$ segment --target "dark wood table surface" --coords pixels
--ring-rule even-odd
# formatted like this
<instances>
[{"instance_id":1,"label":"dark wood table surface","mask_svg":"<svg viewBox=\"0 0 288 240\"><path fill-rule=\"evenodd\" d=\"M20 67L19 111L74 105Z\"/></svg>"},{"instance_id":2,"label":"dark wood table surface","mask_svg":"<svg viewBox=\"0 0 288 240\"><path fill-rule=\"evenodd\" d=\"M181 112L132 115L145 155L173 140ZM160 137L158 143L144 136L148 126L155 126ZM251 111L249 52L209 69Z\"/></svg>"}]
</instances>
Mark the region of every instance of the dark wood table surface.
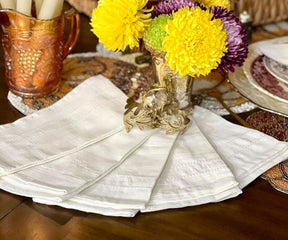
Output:
<instances>
[{"instance_id":1,"label":"dark wood table surface","mask_svg":"<svg viewBox=\"0 0 288 240\"><path fill-rule=\"evenodd\" d=\"M108 217L100 215L65 209L60 207L43 205L35 203L29 198L19 196L0 190L0 240L18 240L29 239L46 240L67 239L65 240L115 239L119 240L126 239L136 240L149 239L162 239L166 240L175 239L183 240L188 239L214 240L239 239L275 240L288 239L288 196L272 188L268 182L259 178L244 189L242 194L238 197L221 202L192 207L139 214L132 218ZM5 82L3 56L3 52L1 49L0 60L0 124L10 123L23 116L8 102L7 97L8 90ZM81 33L77 44L73 52L95 51L97 41L90 31L89 20L86 16L81 16Z\"/></svg>"}]
</instances>

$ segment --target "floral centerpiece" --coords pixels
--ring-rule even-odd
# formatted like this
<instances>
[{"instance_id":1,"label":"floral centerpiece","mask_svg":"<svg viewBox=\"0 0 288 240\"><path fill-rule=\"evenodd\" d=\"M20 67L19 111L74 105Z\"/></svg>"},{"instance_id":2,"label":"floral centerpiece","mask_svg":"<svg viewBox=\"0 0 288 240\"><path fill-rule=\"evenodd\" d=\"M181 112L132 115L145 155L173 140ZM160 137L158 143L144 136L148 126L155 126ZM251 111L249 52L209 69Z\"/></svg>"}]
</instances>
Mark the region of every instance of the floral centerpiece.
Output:
<instances>
[{"instance_id":1,"label":"floral centerpiece","mask_svg":"<svg viewBox=\"0 0 288 240\"><path fill-rule=\"evenodd\" d=\"M125 115L128 128L134 124L141 128L146 126L153 127L162 127L168 129L169 133L182 130L189 124L187 106L182 107L178 94L182 95L183 86L186 86L185 96L191 96L191 82L193 78L201 75L204 76L215 70L223 72L234 71L234 67L242 65L248 53L248 45L245 31L238 19L230 9L230 0L167 0L159 1L137 0L99 0L98 7L93 10L91 22L92 30L107 49L115 51L122 51L129 47L135 50L143 45L152 53L155 72L155 84L142 94L142 101L136 103L129 99L127 106L128 110Z\"/></svg>"}]
</instances>

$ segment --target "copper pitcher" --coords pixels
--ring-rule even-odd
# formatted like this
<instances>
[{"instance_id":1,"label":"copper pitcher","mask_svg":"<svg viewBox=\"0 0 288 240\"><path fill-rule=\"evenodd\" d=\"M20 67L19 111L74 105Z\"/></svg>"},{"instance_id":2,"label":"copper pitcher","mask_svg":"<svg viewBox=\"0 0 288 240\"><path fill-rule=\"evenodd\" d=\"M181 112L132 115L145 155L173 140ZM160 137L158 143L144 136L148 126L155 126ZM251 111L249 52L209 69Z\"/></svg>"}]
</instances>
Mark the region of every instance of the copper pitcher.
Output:
<instances>
[{"instance_id":1,"label":"copper pitcher","mask_svg":"<svg viewBox=\"0 0 288 240\"><path fill-rule=\"evenodd\" d=\"M77 40L79 33L79 24L80 18L78 13L73 9L63 12L61 16L47 20L40 20L20 13L14 10L6 9L0 10L0 22L2 30L2 45L4 50L5 58L6 79L9 89L15 94L24 97L36 97L43 96L56 91L61 81L61 73L64 60L71 51ZM71 27L70 34L66 42L64 38L64 29L66 20L71 20Z\"/></svg>"}]
</instances>

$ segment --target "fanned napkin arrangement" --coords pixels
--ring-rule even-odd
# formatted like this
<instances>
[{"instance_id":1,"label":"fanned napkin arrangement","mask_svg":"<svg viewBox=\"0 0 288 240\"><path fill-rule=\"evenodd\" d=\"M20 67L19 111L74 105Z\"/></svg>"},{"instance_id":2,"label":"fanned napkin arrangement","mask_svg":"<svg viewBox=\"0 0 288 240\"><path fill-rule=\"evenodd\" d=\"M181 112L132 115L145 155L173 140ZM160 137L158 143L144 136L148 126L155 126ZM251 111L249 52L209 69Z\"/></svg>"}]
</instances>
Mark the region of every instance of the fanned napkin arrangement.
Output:
<instances>
[{"instance_id":1,"label":"fanned napkin arrangement","mask_svg":"<svg viewBox=\"0 0 288 240\"><path fill-rule=\"evenodd\" d=\"M18 120L13 123L0 126L0 188L13 193L30 197L37 202L106 215L133 217L138 211L147 212L170 208L177 208L221 201L239 195L244 187L265 171L288 157L288 143L278 141L273 138L255 130L248 129L228 122L214 113L196 106L192 118L192 126L183 134L167 135L159 129L141 131L135 128L129 133L125 132L122 120L126 96L107 79L100 75L86 80L54 105Z\"/></svg>"}]
</instances>

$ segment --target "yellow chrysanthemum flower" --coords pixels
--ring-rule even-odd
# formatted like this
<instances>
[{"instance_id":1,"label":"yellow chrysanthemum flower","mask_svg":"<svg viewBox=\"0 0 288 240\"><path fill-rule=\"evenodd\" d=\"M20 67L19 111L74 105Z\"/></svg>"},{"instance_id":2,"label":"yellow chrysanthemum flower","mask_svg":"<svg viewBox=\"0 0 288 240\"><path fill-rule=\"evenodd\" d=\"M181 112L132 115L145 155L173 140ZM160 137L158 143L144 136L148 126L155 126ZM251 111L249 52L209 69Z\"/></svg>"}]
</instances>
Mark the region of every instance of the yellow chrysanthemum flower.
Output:
<instances>
[{"instance_id":1,"label":"yellow chrysanthemum flower","mask_svg":"<svg viewBox=\"0 0 288 240\"><path fill-rule=\"evenodd\" d=\"M142 38L151 20L151 10L143 9L149 0L100 0L97 8L93 10L91 20L92 32L99 38L99 42L103 43L107 49L115 51L120 50L124 51L128 45L130 48L139 47L139 39Z\"/></svg>"},{"instance_id":2,"label":"yellow chrysanthemum flower","mask_svg":"<svg viewBox=\"0 0 288 240\"><path fill-rule=\"evenodd\" d=\"M229 11L230 11L230 0L194 0L197 2L208 8L211 7L219 6L225 8Z\"/></svg>"},{"instance_id":3,"label":"yellow chrysanthemum flower","mask_svg":"<svg viewBox=\"0 0 288 240\"><path fill-rule=\"evenodd\" d=\"M220 64L222 56L227 52L227 34L220 19L213 19L213 14L210 13L199 8L189 10L189 7L186 7L173 14L173 20L168 20L165 30L167 34L163 41L163 45L162 50L166 53L165 57L166 63L175 73L179 73L180 76L188 75L192 76L207 75Z\"/></svg>"}]
</instances>

